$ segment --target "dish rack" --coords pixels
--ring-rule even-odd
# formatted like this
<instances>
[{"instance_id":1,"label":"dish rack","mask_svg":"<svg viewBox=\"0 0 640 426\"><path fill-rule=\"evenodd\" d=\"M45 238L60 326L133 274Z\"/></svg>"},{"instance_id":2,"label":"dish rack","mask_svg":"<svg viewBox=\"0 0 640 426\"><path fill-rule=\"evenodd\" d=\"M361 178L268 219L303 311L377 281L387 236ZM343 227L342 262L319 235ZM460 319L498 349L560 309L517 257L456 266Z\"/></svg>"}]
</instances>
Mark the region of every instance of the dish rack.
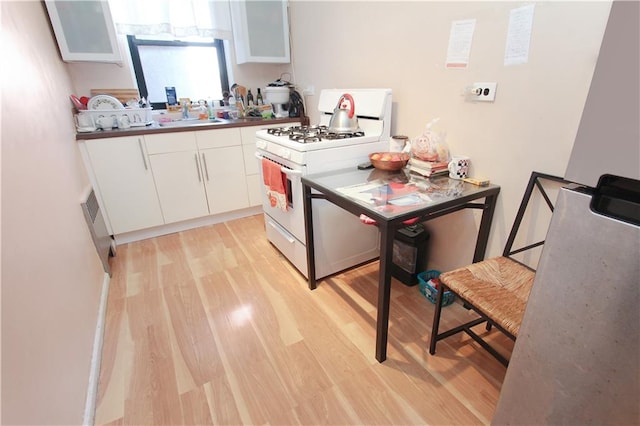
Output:
<instances>
[{"instance_id":1,"label":"dish rack","mask_svg":"<svg viewBox=\"0 0 640 426\"><path fill-rule=\"evenodd\" d=\"M152 110L151 106L146 108L134 108L112 109L83 110L78 113L81 114L90 115L94 122L101 117L115 116L116 118L115 122L117 127L118 119L124 115L128 115L131 127L142 127L153 123Z\"/></svg>"}]
</instances>

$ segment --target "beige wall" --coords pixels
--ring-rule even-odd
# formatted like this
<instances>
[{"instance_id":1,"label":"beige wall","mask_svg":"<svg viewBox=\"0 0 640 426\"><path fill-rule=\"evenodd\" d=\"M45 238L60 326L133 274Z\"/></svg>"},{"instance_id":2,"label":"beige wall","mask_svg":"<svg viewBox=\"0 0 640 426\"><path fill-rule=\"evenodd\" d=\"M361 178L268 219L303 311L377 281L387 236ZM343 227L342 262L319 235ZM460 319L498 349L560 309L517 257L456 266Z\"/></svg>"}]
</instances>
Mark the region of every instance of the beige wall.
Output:
<instances>
[{"instance_id":1,"label":"beige wall","mask_svg":"<svg viewBox=\"0 0 640 426\"><path fill-rule=\"evenodd\" d=\"M89 185L76 144L69 95L72 91L69 75L51 35L43 4L39 2L3 2L1 6L3 70L2 81L2 359L2 424L78 424L82 423L99 301L104 274L89 233L80 206L83 195Z\"/></svg>"},{"instance_id":2,"label":"beige wall","mask_svg":"<svg viewBox=\"0 0 640 426\"><path fill-rule=\"evenodd\" d=\"M316 95L307 97L308 110L315 111L318 91L323 88L374 87L390 87L393 91L394 104L392 133L419 136L428 120L440 116L452 154L468 154L472 159L472 174L486 176L502 188L495 216L488 255L497 255L501 253L530 172L534 170L559 175L564 174L588 91L610 9L610 2L437 2L361 1L347 2L293 1L290 6L295 74L300 87L315 85ZM471 261L473 247L468 236L475 236L478 215L462 212L450 217L435 220L428 225L432 235L429 267L445 270ZM509 15L512 8L535 3L534 21L528 64L504 67L504 53ZM477 19L468 68L460 70L444 69L451 21L464 19ZM498 82L496 102L492 103L469 103L460 95L470 82Z\"/></svg>"}]
</instances>

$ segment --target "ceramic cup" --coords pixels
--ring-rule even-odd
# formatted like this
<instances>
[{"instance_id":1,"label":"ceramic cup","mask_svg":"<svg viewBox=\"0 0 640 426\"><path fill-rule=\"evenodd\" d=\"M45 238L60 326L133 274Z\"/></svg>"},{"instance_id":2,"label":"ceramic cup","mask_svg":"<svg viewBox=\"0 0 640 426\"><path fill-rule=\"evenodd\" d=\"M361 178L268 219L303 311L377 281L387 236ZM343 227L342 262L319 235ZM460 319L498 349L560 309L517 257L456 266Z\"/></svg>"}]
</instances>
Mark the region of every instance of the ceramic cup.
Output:
<instances>
[{"instance_id":1,"label":"ceramic cup","mask_svg":"<svg viewBox=\"0 0 640 426\"><path fill-rule=\"evenodd\" d=\"M109 130L116 126L117 122L116 118L113 116L101 116L96 120L96 124L98 128Z\"/></svg>"},{"instance_id":2,"label":"ceramic cup","mask_svg":"<svg viewBox=\"0 0 640 426\"><path fill-rule=\"evenodd\" d=\"M75 118L76 126L79 130L91 131L96 129L96 127L92 116L89 114L77 113L79 114L75 114Z\"/></svg>"},{"instance_id":3,"label":"ceramic cup","mask_svg":"<svg viewBox=\"0 0 640 426\"><path fill-rule=\"evenodd\" d=\"M127 129L131 127L131 124L129 116L125 114L126 115L122 115L118 120L118 128L123 129Z\"/></svg>"},{"instance_id":4,"label":"ceramic cup","mask_svg":"<svg viewBox=\"0 0 640 426\"><path fill-rule=\"evenodd\" d=\"M452 156L452 158L448 165L449 177L453 179L463 179L468 177L469 175L470 158L467 156Z\"/></svg>"},{"instance_id":5,"label":"ceramic cup","mask_svg":"<svg viewBox=\"0 0 640 426\"><path fill-rule=\"evenodd\" d=\"M392 136L390 142L389 151L392 152L402 152L404 149L409 140L408 136L398 135L396 136Z\"/></svg>"}]
</instances>

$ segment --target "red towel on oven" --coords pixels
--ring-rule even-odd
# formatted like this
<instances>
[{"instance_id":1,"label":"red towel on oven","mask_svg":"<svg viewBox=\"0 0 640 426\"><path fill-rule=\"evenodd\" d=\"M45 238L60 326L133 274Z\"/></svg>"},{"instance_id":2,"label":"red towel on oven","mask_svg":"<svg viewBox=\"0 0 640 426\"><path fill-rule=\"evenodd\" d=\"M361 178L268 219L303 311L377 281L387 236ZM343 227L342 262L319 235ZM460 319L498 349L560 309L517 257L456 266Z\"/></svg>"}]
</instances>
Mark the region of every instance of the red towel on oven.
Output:
<instances>
[{"instance_id":1,"label":"red towel on oven","mask_svg":"<svg viewBox=\"0 0 640 426\"><path fill-rule=\"evenodd\" d=\"M262 168L264 185L272 207L287 211L286 175L282 173L280 165L265 158L262 158Z\"/></svg>"}]
</instances>

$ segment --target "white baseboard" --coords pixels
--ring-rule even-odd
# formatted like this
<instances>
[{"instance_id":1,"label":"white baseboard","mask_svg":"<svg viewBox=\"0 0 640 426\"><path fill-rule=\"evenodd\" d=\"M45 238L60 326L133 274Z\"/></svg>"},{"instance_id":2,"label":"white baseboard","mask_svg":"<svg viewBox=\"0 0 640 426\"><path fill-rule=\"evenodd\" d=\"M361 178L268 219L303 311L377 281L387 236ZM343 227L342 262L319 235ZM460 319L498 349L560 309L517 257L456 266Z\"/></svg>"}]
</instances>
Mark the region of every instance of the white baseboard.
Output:
<instances>
[{"instance_id":1,"label":"white baseboard","mask_svg":"<svg viewBox=\"0 0 640 426\"><path fill-rule=\"evenodd\" d=\"M93 426L95 421L95 413L101 361L102 351L104 339L104 330L106 319L106 308L108 296L110 280L109 274L105 273L104 276L95 332L89 379L86 401L83 419L83 426Z\"/></svg>"},{"instance_id":2,"label":"white baseboard","mask_svg":"<svg viewBox=\"0 0 640 426\"><path fill-rule=\"evenodd\" d=\"M116 245L119 245L155 237L188 230L200 227L224 222L244 217L260 214L263 212L261 205L220 214L212 215L194 219L159 226L125 233L113 235Z\"/></svg>"}]
</instances>

